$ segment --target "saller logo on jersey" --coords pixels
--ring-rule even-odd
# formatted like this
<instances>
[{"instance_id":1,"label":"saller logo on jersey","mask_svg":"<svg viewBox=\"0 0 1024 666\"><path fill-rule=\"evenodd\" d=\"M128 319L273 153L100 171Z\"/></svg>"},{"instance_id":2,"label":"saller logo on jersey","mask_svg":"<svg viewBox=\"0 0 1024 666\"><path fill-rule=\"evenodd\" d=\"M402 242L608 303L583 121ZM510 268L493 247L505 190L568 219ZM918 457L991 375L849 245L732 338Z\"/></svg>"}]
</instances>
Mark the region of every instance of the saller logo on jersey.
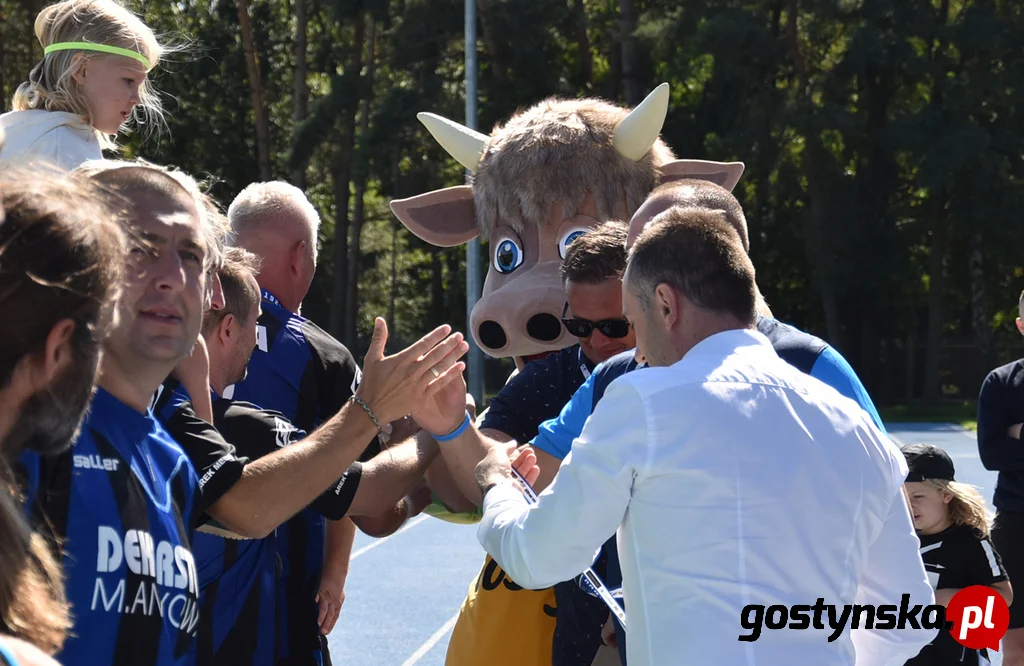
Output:
<instances>
[{"instance_id":1,"label":"saller logo on jersey","mask_svg":"<svg viewBox=\"0 0 1024 666\"><path fill-rule=\"evenodd\" d=\"M162 540L155 542L151 534L142 530L127 530L123 535L112 527L100 525L98 529L98 546L97 573L104 574L123 572L124 576L116 583L108 576L97 576L90 610L95 611L102 607L103 611L165 617L176 628L194 637L199 617L197 572L191 552L184 547ZM130 590L127 572L135 574Z\"/></svg>"},{"instance_id":2,"label":"saller logo on jersey","mask_svg":"<svg viewBox=\"0 0 1024 666\"><path fill-rule=\"evenodd\" d=\"M73 455L73 464L75 468L80 468L102 470L110 472L117 470L119 461L113 458L103 458L98 455Z\"/></svg>"}]
</instances>

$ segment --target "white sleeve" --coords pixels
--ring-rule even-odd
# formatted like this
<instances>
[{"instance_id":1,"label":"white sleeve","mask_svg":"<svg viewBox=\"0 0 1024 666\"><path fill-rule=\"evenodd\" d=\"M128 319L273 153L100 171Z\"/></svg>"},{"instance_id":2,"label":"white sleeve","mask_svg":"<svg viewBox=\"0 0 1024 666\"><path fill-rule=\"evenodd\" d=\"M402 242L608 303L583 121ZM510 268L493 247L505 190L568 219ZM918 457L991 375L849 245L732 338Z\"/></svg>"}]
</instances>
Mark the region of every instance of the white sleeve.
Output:
<instances>
[{"instance_id":1,"label":"white sleeve","mask_svg":"<svg viewBox=\"0 0 1024 666\"><path fill-rule=\"evenodd\" d=\"M586 423L549 487L540 495L538 504L530 507L514 488L498 486L484 497L483 516L478 529L478 538L485 549L517 584L528 589L542 589L577 576L593 563L597 550L617 531L630 500L635 468L631 461L646 454L648 444L644 405L635 388L628 382L616 381L610 385L604 397Z\"/></svg>"},{"instance_id":2,"label":"white sleeve","mask_svg":"<svg viewBox=\"0 0 1024 666\"><path fill-rule=\"evenodd\" d=\"M934 603L934 591L928 580L919 551L920 545L902 488L902 481L906 474L906 463L901 455L893 461L893 473L898 485L887 517L878 536L870 548L855 600L856 604L891 605L900 608L903 595L909 594L909 608L920 605L922 609ZM902 629L851 629L851 636L856 652L856 666L901 666L916 655L937 636L938 629L913 628L909 623ZM921 612L917 616L919 620L925 614Z\"/></svg>"},{"instance_id":3,"label":"white sleeve","mask_svg":"<svg viewBox=\"0 0 1024 666\"><path fill-rule=\"evenodd\" d=\"M101 159L103 155L95 134L91 134L86 138L83 133L64 125L53 128L28 143L11 141L9 136L7 149L0 153L0 164L7 166L19 166L34 164L43 167L55 168L63 172L73 171L87 161Z\"/></svg>"}]
</instances>

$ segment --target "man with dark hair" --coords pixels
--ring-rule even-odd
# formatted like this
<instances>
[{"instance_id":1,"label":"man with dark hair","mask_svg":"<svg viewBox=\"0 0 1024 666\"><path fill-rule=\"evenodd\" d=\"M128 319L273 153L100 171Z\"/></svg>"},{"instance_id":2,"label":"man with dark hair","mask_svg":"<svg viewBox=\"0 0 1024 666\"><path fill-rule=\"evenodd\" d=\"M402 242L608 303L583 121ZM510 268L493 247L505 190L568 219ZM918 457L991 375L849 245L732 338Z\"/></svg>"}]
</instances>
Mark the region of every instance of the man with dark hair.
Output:
<instances>
[{"instance_id":1,"label":"man with dark hair","mask_svg":"<svg viewBox=\"0 0 1024 666\"><path fill-rule=\"evenodd\" d=\"M567 330L578 339L579 343L526 364L494 397L480 424L480 432L498 442L530 441L543 421L553 418L599 363L634 345L634 336L621 311L621 276L625 266L626 224L611 220L584 233L569 234L561 271L566 300L562 321ZM487 647L501 644L509 626L518 626L542 638L528 643L538 653L526 656L528 663L561 666L589 666L601 645L600 630L607 613L599 601L584 594L572 580L539 592L524 590L502 572L493 559L488 556L465 601L449 645L448 663L461 664L477 663L488 658ZM459 459L450 457L449 442L440 447L454 481L464 495L450 505L469 512L480 500L470 468L459 470ZM444 434L455 429L459 423L419 423L427 430ZM557 461L538 451L543 470L557 465ZM595 565L603 572L603 561Z\"/></svg>"},{"instance_id":2,"label":"man with dark hair","mask_svg":"<svg viewBox=\"0 0 1024 666\"><path fill-rule=\"evenodd\" d=\"M550 484L559 468L551 460L560 461L568 455L575 440L611 382L626 373L646 367L640 354L632 350L620 354L598 365L557 416L541 424L530 445L536 451L540 473L534 487L539 493ZM774 319L755 282L758 331L767 337L781 358L803 372L811 374L856 401L871 415L877 427L884 432L884 427L870 398L854 371L838 352L822 340ZM631 219L627 245L662 213L673 208L722 211L725 220L735 231L746 252L747 224L742 209L731 192L713 183L702 180L679 180L660 187L644 202ZM461 458L460 469L471 470L494 443L471 429L443 450L447 456ZM620 584L617 549L613 537L603 550L608 561L605 582L613 589ZM608 640L617 645L621 660L625 662L625 632L612 615L608 629L614 629ZM453 394L443 394L439 400L454 399ZM675 259L682 264L687 258L680 256ZM446 409L454 413L454 408L446 403Z\"/></svg>"},{"instance_id":3,"label":"man with dark hair","mask_svg":"<svg viewBox=\"0 0 1024 666\"><path fill-rule=\"evenodd\" d=\"M385 359L386 327L378 318L359 394L302 447L295 447L293 475L278 474L261 460L246 465L213 438L192 446L174 441L148 408L155 392L174 367L193 350L210 297L207 280L218 237L193 192L162 170L138 166L111 169L92 177L123 196L132 229L142 241L133 251L129 274L117 304L117 321L104 342L99 385L82 428L70 451L54 456L25 455L27 509L43 529L52 529L63 552L69 600L75 611L75 634L65 645L59 659L64 663L175 665L191 663L198 621L198 577L190 545L194 530L210 516L237 533L262 536L329 486L357 456L362 442L379 432L381 420L400 417L463 370L465 364L455 361L467 348L458 334L442 342L449 329L443 326L410 348Z\"/></svg>"},{"instance_id":4,"label":"man with dark hair","mask_svg":"<svg viewBox=\"0 0 1024 666\"><path fill-rule=\"evenodd\" d=\"M1022 430L1024 426L1024 359L1019 359L989 371L979 391L977 414L977 442L981 460L986 469L999 472L993 498L996 513L991 532L992 542L999 554L1011 581L1024 580L1024 452ZM1002 640L1004 666L1024 666L1024 604L1010 605L1009 628ZM1024 290L1018 300L1017 330L1024 336Z\"/></svg>"},{"instance_id":5,"label":"man with dark hair","mask_svg":"<svg viewBox=\"0 0 1024 666\"><path fill-rule=\"evenodd\" d=\"M513 479L508 454L494 446L476 470L485 508L478 535L483 546L522 586L542 587L588 567L595 549L618 530L622 544L623 590L629 613L629 660L637 666L676 663L681 655L696 663L756 662L768 666L802 663L849 665L855 652L859 663L899 663L915 654L935 636L935 629L862 630L831 638L832 628L776 632L755 642L737 641L737 623L749 621L750 608L811 603L819 597L839 608L854 604L892 604L907 592L913 605L934 601L917 549L918 543L902 488L907 462L858 404L779 358L768 338L757 330L755 273L738 234L719 211L671 208L639 235L631 251L623 285L624 312L636 331L638 349L652 367L613 381L540 503L530 507Z\"/></svg>"},{"instance_id":6,"label":"man with dark hair","mask_svg":"<svg viewBox=\"0 0 1024 666\"><path fill-rule=\"evenodd\" d=\"M81 179L41 171L5 172L0 176L0 308L10 315L0 331L0 635L19 637L50 654L58 652L71 625L59 568L41 536L32 532L11 489L10 466L26 448L48 456L64 451L78 434L95 384L101 345L109 327L119 286L123 283L127 244L119 220L103 203L103 193ZM3 641L24 663L41 663L40 655L20 641Z\"/></svg>"},{"instance_id":7,"label":"man with dark hair","mask_svg":"<svg viewBox=\"0 0 1024 666\"><path fill-rule=\"evenodd\" d=\"M276 535L274 531L262 539L240 540L230 532L214 528L196 534L193 544L200 584L200 626L196 661L200 666L222 663L251 666L276 664L277 633L277 568ZM228 248L220 273L225 305L221 311L206 311L202 331L209 354L209 372L215 428L246 460L262 461L278 475L302 479L302 470L292 471L294 458L283 447L305 447L306 433L294 427L282 413L221 397L226 387L243 379L256 341L256 329L262 297L255 276L260 264L256 256L240 248ZM436 441L425 439L421 444L414 440L396 444L365 463L353 462L342 476L309 504L309 509L334 520L347 516L375 516L397 504L422 478L425 469L438 452ZM185 441L197 434L190 425L190 395L177 380L169 379L154 409L176 440ZM293 513L303 508L292 504Z\"/></svg>"}]
</instances>

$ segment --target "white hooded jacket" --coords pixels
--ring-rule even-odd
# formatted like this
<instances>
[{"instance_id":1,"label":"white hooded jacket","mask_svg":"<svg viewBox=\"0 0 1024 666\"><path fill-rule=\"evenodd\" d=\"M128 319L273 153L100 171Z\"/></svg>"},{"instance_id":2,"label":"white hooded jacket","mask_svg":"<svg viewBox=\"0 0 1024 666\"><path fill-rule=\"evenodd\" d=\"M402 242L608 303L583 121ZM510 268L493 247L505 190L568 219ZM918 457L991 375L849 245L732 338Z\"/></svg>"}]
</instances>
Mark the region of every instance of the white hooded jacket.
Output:
<instances>
[{"instance_id":1,"label":"white hooded jacket","mask_svg":"<svg viewBox=\"0 0 1024 666\"><path fill-rule=\"evenodd\" d=\"M43 162L65 171L71 171L87 161L103 157L96 130L89 125L83 116L71 113L40 110L25 110L11 112L0 115L0 131L5 137L0 149L0 168L26 165L30 162Z\"/></svg>"}]
</instances>

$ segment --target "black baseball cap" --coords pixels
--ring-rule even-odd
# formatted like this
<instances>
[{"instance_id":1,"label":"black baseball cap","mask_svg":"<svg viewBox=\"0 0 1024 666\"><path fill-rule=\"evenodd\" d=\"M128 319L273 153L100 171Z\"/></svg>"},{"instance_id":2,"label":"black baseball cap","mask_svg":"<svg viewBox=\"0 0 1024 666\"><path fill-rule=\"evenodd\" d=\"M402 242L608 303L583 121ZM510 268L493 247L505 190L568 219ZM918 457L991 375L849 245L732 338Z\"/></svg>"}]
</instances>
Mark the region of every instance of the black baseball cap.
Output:
<instances>
[{"instance_id":1,"label":"black baseball cap","mask_svg":"<svg viewBox=\"0 0 1024 666\"><path fill-rule=\"evenodd\" d=\"M952 460L944 450L935 446L926 444L915 444L904 446L901 450L908 463L909 471L905 482L920 482L928 479L953 481L955 470Z\"/></svg>"}]
</instances>

